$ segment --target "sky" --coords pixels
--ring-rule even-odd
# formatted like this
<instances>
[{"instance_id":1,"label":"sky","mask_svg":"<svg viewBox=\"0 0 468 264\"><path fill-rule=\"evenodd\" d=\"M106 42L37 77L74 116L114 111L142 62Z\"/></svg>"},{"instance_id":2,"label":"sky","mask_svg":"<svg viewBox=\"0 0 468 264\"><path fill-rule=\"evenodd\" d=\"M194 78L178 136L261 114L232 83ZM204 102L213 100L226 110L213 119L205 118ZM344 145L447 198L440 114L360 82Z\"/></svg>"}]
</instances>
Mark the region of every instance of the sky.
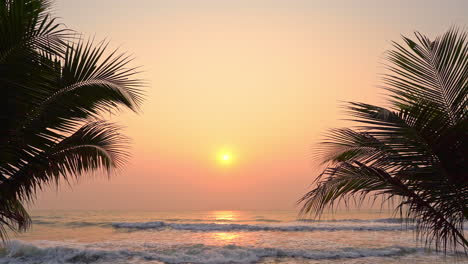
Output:
<instances>
[{"instance_id":1,"label":"sky","mask_svg":"<svg viewBox=\"0 0 468 264\"><path fill-rule=\"evenodd\" d=\"M131 158L127 166L109 179L104 175L85 176L72 186L66 184L40 192L33 209L141 210L297 210L296 201L308 190L318 171L317 162L312 159L313 148L322 138L327 129L349 125L341 108L346 101L358 101L376 104L384 103L383 91L379 89L379 74L383 73L384 52L391 48L391 41L400 41L401 35L410 36L417 30L433 38L453 25L468 26L468 1L429 1L425 0L405 1L251 0L83 0L79 1L57 0L53 12L66 26L97 40L108 39L111 46L134 55L133 66L141 66L142 72L139 76L147 81L146 100L139 115L127 112L109 118L125 126L125 134L132 139ZM220 162L217 157L223 153L230 153L230 162Z\"/></svg>"}]
</instances>

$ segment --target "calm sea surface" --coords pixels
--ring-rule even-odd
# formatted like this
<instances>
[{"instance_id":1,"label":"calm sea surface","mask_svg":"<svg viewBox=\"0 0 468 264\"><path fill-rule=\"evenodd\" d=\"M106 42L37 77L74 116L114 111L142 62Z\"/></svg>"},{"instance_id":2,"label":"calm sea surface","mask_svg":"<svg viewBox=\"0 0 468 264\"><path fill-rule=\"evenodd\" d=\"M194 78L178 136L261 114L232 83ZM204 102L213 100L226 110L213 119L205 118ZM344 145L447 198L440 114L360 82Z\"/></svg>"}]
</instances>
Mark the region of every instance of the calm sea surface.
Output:
<instances>
[{"instance_id":1,"label":"calm sea surface","mask_svg":"<svg viewBox=\"0 0 468 264\"><path fill-rule=\"evenodd\" d=\"M297 220L297 212L273 211L205 211L175 212L61 211L34 211L33 216L34 226L30 232L14 237L7 247L0 252L0 263L356 263L468 263L468 258L452 255L444 256L429 250L425 250L422 244L415 242L412 227L401 223L390 215L376 211L354 211L327 216L319 221Z\"/></svg>"}]
</instances>

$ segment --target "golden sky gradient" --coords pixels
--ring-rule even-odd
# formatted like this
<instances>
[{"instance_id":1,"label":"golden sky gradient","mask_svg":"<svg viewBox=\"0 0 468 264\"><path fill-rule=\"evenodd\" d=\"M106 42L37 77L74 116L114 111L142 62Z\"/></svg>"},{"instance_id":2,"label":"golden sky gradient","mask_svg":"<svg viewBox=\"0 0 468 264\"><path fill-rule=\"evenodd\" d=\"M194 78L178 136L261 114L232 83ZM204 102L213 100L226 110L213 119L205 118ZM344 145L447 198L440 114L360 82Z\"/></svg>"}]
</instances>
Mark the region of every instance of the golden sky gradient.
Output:
<instances>
[{"instance_id":1,"label":"golden sky gradient","mask_svg":"<svg viewBox=\"0 0 468 264\"><path fill-rule=\"evenodd\" d=\"M326 129L346 124L339 108L343 101L382 102L382 91L377 88L379 81L377 74L382 72L383 52L390 47L390 40L400 40L400 34L409 35L416 29L433 37L453 25L466 26L468 22L468 1L381 1L217 0L84 0L78 1L58 0L54 12L69 27L97 39L108 38L112 44L135 55L134 66L143 65L141 77L148 81L147 98L141 115L127 113L111 119L126 126L126 134L133 139L132 158L126 169L110 180L98 175L92 180L83 180L72 189L65 185L57 192L53 189L41 193L34 208L51 209L144 209L150 210L281 209L294 209L296 200L304 193L316 175L310 155L311 149ZM219 163L219 154L224 151L231 155L229 164Z\"/></svg>"}]
</instances>

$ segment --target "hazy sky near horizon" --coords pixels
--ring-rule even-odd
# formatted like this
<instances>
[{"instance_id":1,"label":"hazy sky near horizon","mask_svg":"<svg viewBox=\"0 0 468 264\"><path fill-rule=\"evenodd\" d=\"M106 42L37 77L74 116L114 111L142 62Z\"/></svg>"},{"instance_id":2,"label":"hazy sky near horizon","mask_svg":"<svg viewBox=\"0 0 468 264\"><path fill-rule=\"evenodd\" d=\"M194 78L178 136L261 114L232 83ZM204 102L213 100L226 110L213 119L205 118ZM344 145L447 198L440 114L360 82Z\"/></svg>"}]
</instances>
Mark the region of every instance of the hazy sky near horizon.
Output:
<instances>
[{"instance_id":1,"label":"hazy sky near horizon","mask_svg":"<svg viewBox=\"0 0 468 264\"><path fill-rule=\"evenodd\" d=\"M245 209L270 210L296 208L295 201L306 191L316 175L311 157L311 147L318 142L326 129L347 124L339 120L345 117L339 108L343 101L382 102L382 91L377 88L385 50L389 49L391 40L400 40L400 34L411 36L415 29L433 37L454 25L468 26L468 1L397 1L233 0L83 0L79 1L57 0L53 11L68 27L98 40L107 38L113 46L135 55L134 66L142 65L143 72L140 76L148 81L147 98L141 115L127 113L111 119L126 126L125 133L132 138L132 157L127 167L111 180L102 175L82 180L72 188L64 185L57 191L52 189L42 192L33 208L46 209L223 210ZM219 164L215 158L222 149L229 149L233 159L229 166Z\"/></svg>"}]
</instances>

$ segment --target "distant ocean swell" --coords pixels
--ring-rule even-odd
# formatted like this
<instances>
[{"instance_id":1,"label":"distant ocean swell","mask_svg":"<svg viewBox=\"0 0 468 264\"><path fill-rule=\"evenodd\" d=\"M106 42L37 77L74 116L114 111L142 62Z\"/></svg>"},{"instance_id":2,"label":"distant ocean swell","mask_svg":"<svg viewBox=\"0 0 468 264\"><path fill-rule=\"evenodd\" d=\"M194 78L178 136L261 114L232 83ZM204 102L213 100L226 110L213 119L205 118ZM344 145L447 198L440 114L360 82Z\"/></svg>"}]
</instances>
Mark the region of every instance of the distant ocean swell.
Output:
<instances>
[{"instance_id":1,"label":"distant ocean swell","mask_svg":"<svg viewBox=\"0 0 468 264\"><path fill-rule=\"evenodd\" d=\"M265 258L298 258L314 260L341 259L350 259L370 257L387 257L402 256L422 252L420 248L387 247L381 248L343 248L330 251L318 250L297 250L270 248L241 247L232 245L219 247L200 244L190 245L183 245L169 248L162 248L158 245L145 243L142 250L117 249L113 250L103 249L92 249L83 245L57 245L41 247L32 244L16 241L12 241L0 255L0 263L20 263L24 264L41 263L153 263L158 262L175 264L184 263L216 263L220 264L227 263L255 263Z\"/></svg>"},{"instance_id":2,"label":"distant ocean swell","mask_svg":"<svg viewBox=\"0 0 468 264\"><path fill-rule=\"evenodd\" d=\"M112 223L108 222L99 222L79 221L60 222L58 221L39 220L35 220L34 219L33 224L38 225L58 226L73 227L89 227L93 226L110 227L112 226Z\"/></svg>"}]
</instances>

